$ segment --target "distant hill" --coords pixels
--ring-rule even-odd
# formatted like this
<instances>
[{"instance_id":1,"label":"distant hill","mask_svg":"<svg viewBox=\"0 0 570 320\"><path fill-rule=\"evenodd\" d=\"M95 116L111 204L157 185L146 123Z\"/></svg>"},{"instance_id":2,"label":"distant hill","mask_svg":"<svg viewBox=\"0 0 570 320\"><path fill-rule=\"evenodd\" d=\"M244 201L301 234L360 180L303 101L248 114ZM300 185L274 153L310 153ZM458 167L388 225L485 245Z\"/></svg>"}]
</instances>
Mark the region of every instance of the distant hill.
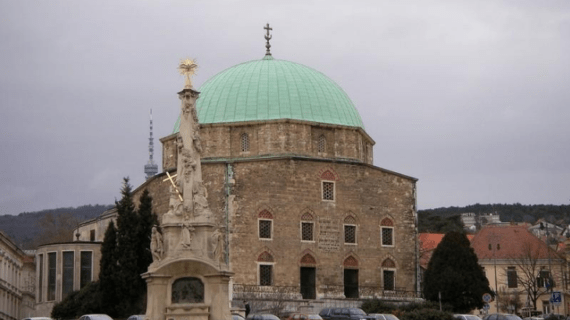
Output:
<instances>
[{"instance_id":1,"label":"distant hill","mask_svg":"<svg viewBox=\"0 0 570 320\"><path fill-rule=\"evenodd\" d=\"M519 203L511 204L478 204L461 207L445 207L418 211L419 224L420 232L440 232L444 233L455 224L456 217L462 213L496 213L500 215L501 221L506 222L514 221L515 222L526 222L533 223L540 219L544 219L548 221L562 226L570 224L570 205L547 205L543 204L537 205L523 205Z\"/></svg>"},{"instance_id":2,"label":"distant hill","mask_svg":"<svg viewBox=\"0 0 570 320\"><path fill-rule=\"evenodd\" d=\"M43 217L49 213L56 215L64 213L71 213L78 221L82 221L94 218L96 217L106 210L112 208L114 205L87 205L75 208L64 208L50 209L34 212L25 212L18 215L4 215L0 216L0 229L5 233L19 246L23 249L34 249L30 247L33 240L40 232L40 227L37 222Z\"/></svg>"}]
</instances>

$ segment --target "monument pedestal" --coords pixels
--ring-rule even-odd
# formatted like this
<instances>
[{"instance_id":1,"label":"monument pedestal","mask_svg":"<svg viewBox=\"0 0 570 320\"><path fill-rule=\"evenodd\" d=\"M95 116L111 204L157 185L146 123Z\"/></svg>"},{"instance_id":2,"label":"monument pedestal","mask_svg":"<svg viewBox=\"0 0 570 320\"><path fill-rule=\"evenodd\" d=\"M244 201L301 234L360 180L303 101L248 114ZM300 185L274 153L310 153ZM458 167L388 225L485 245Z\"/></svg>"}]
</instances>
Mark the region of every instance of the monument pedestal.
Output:
<instances>
[{"instance_id":1,"label":"monument pedestal","mask_svg":"<svg viewBox=\"0 0 570 320\"><path fill-rule=\"evenodd\" d=\"M142 275L147 283L147 305L146 318L150 320L231 320L229 289L230 278L234 273L219 270L214 266L204 261L187 259L177 259L166 263L156 270Z\"/></svg>"}]
</instances>

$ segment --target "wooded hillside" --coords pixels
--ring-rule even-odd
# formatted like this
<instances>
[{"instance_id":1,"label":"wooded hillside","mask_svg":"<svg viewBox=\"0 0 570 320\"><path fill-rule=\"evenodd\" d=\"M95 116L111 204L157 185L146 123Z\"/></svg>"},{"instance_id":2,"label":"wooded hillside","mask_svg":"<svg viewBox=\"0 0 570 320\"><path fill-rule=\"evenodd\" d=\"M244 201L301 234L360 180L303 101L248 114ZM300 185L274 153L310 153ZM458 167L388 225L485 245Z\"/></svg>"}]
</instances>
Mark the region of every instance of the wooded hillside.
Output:
<instances>
[{"instance_id":1,"label":"wooded hillside","mask_svg":"<svg viewBox=\"0 0 570 320\"><path fill-rule=\"evenodd\" d=\"M42 233L42 227L39 221L46 221L48 216L57 217L61 215L74 217L76 221L80 222L97 217L106 210L112 208L114 205L86 205L75 208L64 208L50 209L34 212L25 212L18 215L4 215L0 216L0 229L12 239L21 249L34 249L39 240L35 238ZM43 242L49 242L46 238ZM68 238L72 239L71 233Z\"/></svg>"},{"instance_id":2,"label":"wooded hillside","mask_svg":"<svg viewBox=\"0 0 570 320\"><path fill-rule=\"evenodd\" d=\"M490 213L498 213L502 222L526 222L533 223L540 219L544 219L550 222L563 226L570 224L570 205L523 205L519 203L514 204L476 204L463 207L445 207L418 211L419 225L420 232L447 233L445 232L456 230L461 224L459 217L460 213L473 213L477 214Z\"/></svg>"}]
</instances>

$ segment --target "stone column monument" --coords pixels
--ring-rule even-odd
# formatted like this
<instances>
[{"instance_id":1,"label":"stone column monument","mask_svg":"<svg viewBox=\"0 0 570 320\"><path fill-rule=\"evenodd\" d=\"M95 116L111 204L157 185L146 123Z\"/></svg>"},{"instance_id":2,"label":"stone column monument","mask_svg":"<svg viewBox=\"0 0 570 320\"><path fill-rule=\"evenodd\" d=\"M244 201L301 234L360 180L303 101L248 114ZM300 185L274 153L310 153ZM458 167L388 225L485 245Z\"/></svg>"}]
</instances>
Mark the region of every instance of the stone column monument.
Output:
<instances>
[{"instance_id":1,"label":"stone column monument","mask_svg":"<svg viewBox=\"0 0 570 320\"><path fill-rule=\"evenodd\" d=\"M170 199L168 212L162 214L161 225L153 228L151 246L153 262L142 276L146 279L148 292L146 316L148 320L230 320L229 283L231 275L225 260L225 249L224 233L216 223L208 203L208 193L202 181L201 162L201 154L202 150L196 104L199 94L193 87L190 78L197 66L193 60L187 59L181 62L179 69L186 79L185 88L178 93L181 103L181 117L179 135L177 139L178 160L176 175L167 174L166 183L170 183Z\"/></svg>"}]
</instances>

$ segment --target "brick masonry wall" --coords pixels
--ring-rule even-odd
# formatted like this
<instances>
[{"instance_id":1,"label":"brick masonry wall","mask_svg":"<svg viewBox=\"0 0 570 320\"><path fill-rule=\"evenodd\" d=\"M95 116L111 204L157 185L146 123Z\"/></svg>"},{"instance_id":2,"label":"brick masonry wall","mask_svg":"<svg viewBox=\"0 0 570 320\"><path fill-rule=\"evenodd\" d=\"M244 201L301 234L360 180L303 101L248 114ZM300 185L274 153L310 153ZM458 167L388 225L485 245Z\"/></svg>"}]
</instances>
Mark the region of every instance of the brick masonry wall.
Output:
<instances>
[{"instance_id":1,"label":"brick masonry wall","mask_svg":"<svg viewBox=\"0 0 570 320\"><path fill-rule=\"evenodd\" d=\"M374 142L368 138L360 131L354 128L313 123L281 120L273 122L252 122L218 125L201 125L201 134L203 150L203 158L242 158L266 155L275 155L290 154L333 159L350 159L372 164L372 156L371 149ZM175 144L176 134L161 139L163 146L163 168L168 169L175 168L177 158ZM326 137L326 152L322 153L317 151L318 139L322 134ZM243 152L241 148L241 138L244 133L248 135L249 143L249 151Z\"/></svg>"},{"instance_id":2,"label":"brick masonry wall","mask_svg":"<svg viewBox=\"0 0 570 320\"><path fill-rule=\"evenodd\" d=\"M382 286L382 262L386 259L392 259L396 266L396 286L412 292L415 287L415 253L414 180L365 164L312 159L287 158L270 160L236 161L232 163L235 183L231 191L238 209L226 211L225 175L228 163L204 161L202 165L204 183L208 190L210 207L216 216L219 223L224 225L227 217L230 228L230 260L235 283L254 285L258 284L258 256L264 252L270 253L274 260L274 284L278 286L298 286L300 282L300 260L307 252L316 259L316 287L324 285L343 286L343 261L351 255L358 261L359 286ZM168 185L163 174L148 181L136 189L135 202L145 187L152 193L154 209L161 215L168 210ZM267 209L273 216L273 236L271 240L260 239L258 235L258 213ZM322 201L321 176L328 169L338 178L335 182L335 201ZM380 221L388 216L394 223L394 247L382 247L380 243ZM301 215L306 212L312 213L314 224L314 242L301 241ZM357 245L344 243L343 222L347 215L352 215L356 219Z\"/></svg>"}]
</instances>

